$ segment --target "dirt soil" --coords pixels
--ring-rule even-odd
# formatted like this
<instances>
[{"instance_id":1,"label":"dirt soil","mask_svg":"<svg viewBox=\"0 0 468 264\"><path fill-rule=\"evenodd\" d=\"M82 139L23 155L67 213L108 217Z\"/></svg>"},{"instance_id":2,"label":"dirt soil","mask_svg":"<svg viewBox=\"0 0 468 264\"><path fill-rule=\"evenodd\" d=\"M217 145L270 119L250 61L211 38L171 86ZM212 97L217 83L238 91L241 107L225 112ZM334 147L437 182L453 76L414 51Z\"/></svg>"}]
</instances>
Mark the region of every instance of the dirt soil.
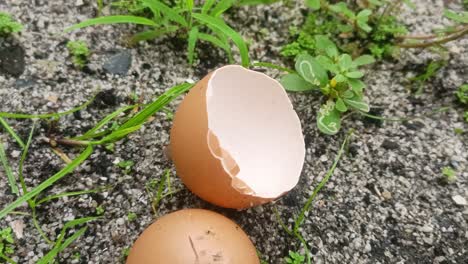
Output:
<instances>
[{"instance_id":1,"label":"dirt soil","mask_svg":"<svg viewBox=\"0 0 468 264\"><path fill-rule=\"evenodd\" d=\"M348 130L355 130L349 146L330 181L318 196L301 230L313 255L314 263L468 263L468 207L455 198L468 199L468 124L462 120L463 108L456 101L454 93L459 86L468 82L468 38L449 43L450 58L447 65L425 84L423 95L414 95L408 91L408 78L421 73L428 62L441 57L433 53L416 49L404 51L399 60L380 62L367 69L366 81L373 114L391 117L423 116L407 122L387 122L351 115L342 124L343 130L336 136L324 136L316 127L316 113L322 99L318 94L289 94L302 123L307 150L306 160L300 182L291 192L274 203L242 211L218 208L199 199L186 189L176 176L172 164L163 153L169 141L170 117L162 112L140 130L114 146L114 153L99 146L87 161L42 194L47 195L68 191L91 189L109 185L114 188L102 192L54 200L39 206L37 211L39 224L49 238L55 239L66 221L96 214L96 208L105 210L101 219L89 223L87 232L59 255L59 263L124 263L123 251L131 246L140 233L159 216L183 208L206 208L222 213L237 222L251 238L266 263L282 263L289 250L300 250L300 243L285 232L277 222L273 209L277 208L283 220L289 224L331 165ZM87 101L99 90L96 100L88 108L62 118L54 124L42 120L38 124L25 167L26 184L30 187L36 186L61 169L66 164L40 139L48 135L73 136L84 132L109 113L130 102L133 93L148 103L168 88L186 81L197 81L210 71L227 63L223 53L206 45L198 46L199 57L195 66L187 65L185 41L172 37L144 43L130 49L123 44L136 27L124 25L92 27L66 34L61 31L66 27L96 15L96 1L2 0L0 10L9 12L26 26L21 34L0 41L0 112L44 113L68 110ZM280 47L289 40L288 27L303 22L306 9L300 3L288 8L280 4L237 8L227 15L229 23L251 42L252 59L281 64ZM34 263L51 249L40 237L29 216L11 214L0 220L0 228L12 227L15 231L15 252L12 258L19 263ZM416 0L416 10L405 10L402 19L413 33L429 33L431 28L450 24L441 14L445 6L460 10L460 1ZM177 194L164 198L154 216L145 187L148 182L160 179L169 168ZM73 67L66 46L67 40L85 40L92 51L89 65L82 70ZM10 162L16 171L21 149L4 131L0 131ZM2 208L17 198L9 189L4 170L0 170L0 204ZM7 120L23 138L27 138L32 120ZM442 167L452 167L457 172L457 180L449 185L443 182ZM127 173L115 164L129 159L136 164ZM77 148L62 147L63 152L73 159L81 150ZM273 70L257 69L277 78L280 74ZM170 110L175 110L182 97L171 103ZM447 111L425 115L446 106L450 107ZM128 213L136 213L136 220L129 221ZM30 212L26 204L16 210ZM455 133L455 129L465 130L463 134ZM110 74L115 70L121 75Z\"/></svg>"}]
</instances>

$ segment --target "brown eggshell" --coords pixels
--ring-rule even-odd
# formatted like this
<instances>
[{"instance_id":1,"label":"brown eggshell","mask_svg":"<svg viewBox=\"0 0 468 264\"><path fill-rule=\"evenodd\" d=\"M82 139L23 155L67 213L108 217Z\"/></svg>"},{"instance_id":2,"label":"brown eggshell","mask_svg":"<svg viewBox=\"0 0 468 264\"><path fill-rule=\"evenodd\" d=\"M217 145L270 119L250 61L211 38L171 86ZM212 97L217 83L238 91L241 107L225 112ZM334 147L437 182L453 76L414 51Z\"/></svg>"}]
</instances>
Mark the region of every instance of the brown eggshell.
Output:
<instances>
[{"instance_id":1,"label":"brown eggshell","mask_svg":"<svg viewBox=\"0 0 468 264\"><path fill-rule=\"evenodd\" d=\"M126 264L207 264L211 263L236 264L259 264L260 262L254 246L248 237L239 226L227 218L217 213L211 211L200 209L186 209L167 214L159 219L145 230L136 241L131 249Z\"/></svg>"},{"instance_id":2,"label":"brown eggshell","mask_svg":"<svg viewBox=\"0 0 468 264\"><path fill-rule=\"evenodd\" d=\"M178 175L189 189L204 200L223 207L242 209L274 200L294 187L298 182L305 155L305 149L300 122L282 86L275 80L261 73L255 72L236 65L229 65L221 68L208 75L195 85L181 103L175 115L171 135L170 150Z\"/></svg>"}]
</instances>

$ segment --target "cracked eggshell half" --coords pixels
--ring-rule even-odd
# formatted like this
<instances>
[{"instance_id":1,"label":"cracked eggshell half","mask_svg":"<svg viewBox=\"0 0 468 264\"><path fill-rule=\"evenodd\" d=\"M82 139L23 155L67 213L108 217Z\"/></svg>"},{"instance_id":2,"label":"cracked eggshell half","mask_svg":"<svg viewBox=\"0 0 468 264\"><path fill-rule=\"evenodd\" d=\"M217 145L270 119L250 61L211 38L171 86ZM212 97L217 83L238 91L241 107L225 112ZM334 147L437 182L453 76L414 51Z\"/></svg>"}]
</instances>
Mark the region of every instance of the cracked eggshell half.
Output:
<instances>
[{"instance_id":1,"label":"cracked eggshell half","mask_svg":"<svg viewBox=\"0 0 468 264\"><path fill-rule=\"evenodd\" d=\"M304 160L305 148L300 121L284 89L280 83L264 74L246 69L236 65L229 65L218 69L209 74L195 85L181 103L175 115L171 134L170 151L178 174L187 187L194 193L205 200L219 206L240 209L251 207L276 199L290 190L298 183Z\"/></svg>"},{"instance_id":2,"label":"cracked eggshell half","mask_svg":"<svg viewBox=\"0 0 468 264\"><path fill-rule=\"evenodd\" d=\"M145 230L136 241L129 253L126 264L165 264L169 263L178 264L196 263L200 264L217 263L227 263L258 264L260 263L254 246L248 237L240 227L232 221L222 215L211 211L200 209L187 209L168 214L159 219Z\"/></svg>"}]
</instances>

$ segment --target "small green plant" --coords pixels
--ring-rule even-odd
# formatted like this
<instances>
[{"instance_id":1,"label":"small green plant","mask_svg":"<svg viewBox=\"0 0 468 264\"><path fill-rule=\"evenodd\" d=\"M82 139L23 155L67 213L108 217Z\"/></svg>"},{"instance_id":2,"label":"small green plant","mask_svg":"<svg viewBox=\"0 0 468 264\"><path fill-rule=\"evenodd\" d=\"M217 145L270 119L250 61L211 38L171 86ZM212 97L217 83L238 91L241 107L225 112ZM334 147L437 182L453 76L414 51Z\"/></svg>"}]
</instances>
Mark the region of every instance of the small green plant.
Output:
<instances>
[{"instance_id":1,"label":"small green plant","mask_svg":"<svg viewBox=\"0 0 468 264\"><path fill-rule=\"evenodd\" d=\"M7 256L14 254L14 241L12 233L12 229L9 227L1 230L0 231L0 259L2 259L8 262L9 263L16 263Z\"/></svg>"},{"instance_id":2,"label":"small green plant","mask_svg":"<svg viewBox=\"0 0 468 264\"><path fill-rule=\"evenodd\" d=\"M100 205L96 207L95 212L96 210L96 215L100 216L104 214L105 210L103 206L101 205Z\"/></svg>"},{"instance_id":3,"label":"small green plant","mask_svg":"<svg viewBox=\"0 0 468 264\"><path fill-rule=\"evenodd\" d=\"M90 19L70 27L64 31L69 31L89 26L107 24L128 23L142 25L149 27L149 29L136 34L130 39L130 44L134 44L140 41L145 41L150 40L171 34L176 34L180 37L187 40L187 51L189 64L192 64L195 57L195 50L197 42L201 41L209 43L225 51L232 62L233 58L229 40L232 40L239 50L243 66L249 66L249 58L247 46L240 34L226 24L222 18L222 15L235 4L236 0L208 0L198 7L193 0L173 1L167 5L165 1L151 0L142 0L140 1L131 1L132 7L127 7L129 12L138 13L135 15L123 15L107 16ZM129 1L121 1L117 3L126 3ZM144 14L151 14L145 17Z\"/></svg>"},{"instance_id":4,"label":"small green plant","mask_svg":"<svg viewBox=\"0 0 468 264\"><path fill-rule=\"evenodd\" d=\"M375 62L373 57L369 55L363 55L353 60L349 54L340 54L338 49L332 41L323 35L316 35L315 40L317 53L316 57L306 54L299 55L296 59L295 68L297 73L290 73L282 77L281 82L286 90L298 92L304 91L319 90L327 97L326 102L320 108L317 118L317 125L321 132L331 135L335 134L340 130L341 124L341 116L349 110L356 110L360 112L369 112L369 107L364 98L363 91L365 84L360 80L365 74L357 69L361 66Z\"/></svg>"},{"instance_id":5,"label":"small green plant","mask_svg":"<svg viewBox=\"0 0 468 264\"><path fill-rule=\"evenodd\" d=\"M457 13L446 9L444 15L452 21L453 25L440 29L435 29L433 35L408 35L408 29L397 19L403 3L414 9L414 5L408 0L337 1L321 0L305 0L307 5L311 10L305 23L300 29L294 28L290 29L293 41L282 48L281 55L288 57L294 57L304 52L315 55L315 44L314 35L328 35L337 45L340 50L355 57L365 54L370 54L379 59L398 56L400 48L417 48L438 47L446 43L463 37L468 33L467 18L467 12Z\"/></svg>"},{"instance_id":6,"label":"small green plant","mask_svg":"<svg viewBox=\"0 0 468 264\"><path fill-rule=\"evenodd\" d=\"M463 104L468 104L468 84L463 84L465 85L460 86L458 90L456 91L456 95L459 101Z\"/></svg>"},{"instance_id":7,"label":"small green plant","mask_svg":"<svg viewBox=\"0 0 468 264\"><path fill-rule=\"evenodd\" d=\"M128 256L130 252L130 248L128 247L126 247L122 249L121 254L122 259L125 260Z\"/></svg>"},{"instance_id":8,"label":"small green plant","mask_svg":"<svg viewBox=\"0 0 468 264\"><path fill-rule=\"evenodd\" d=\"M314 55L316 49L314 35L329 35L332 40L337 44L340 50L350 54L354 57L363 54L370 54L379 58L396 55L398 50L394 43L398 37L407 33L405 26L398 21L395 15L403 1L388 1L382 0L360 1L356 3L347 4L343 1L333 4L326 0L306 0L306 4L311 10L305 23L300 29L294 28L290 30L294 41L284 47L281 54L284 56L290 56L294 57L304 52Z\"/></svg>"},{"instance_id":9,"label":"small green plant","mask_svg":"<svg viewBox=\"0 0 468 264\"><path fill-rule=\"evenodd\" d=\"M4 12L0 12L0 36L6 36L11 34L20 32L23 28L23 26L21 23L14 21L10 14Z\"/></svg>"},{"instance_id":10,"label":"small green plant","mask_svg":"<svg viewBox=\"0 0 468 264\"><path fill-rule=\"evenodd\" d=\"M417 76L410 78L409 80L416 85L416 89L415 93L417 94L421 94L423 92L424 86L426 82L435 77L435 76L439 70L443 68L446 64L446 61L440 60L436 60L438 61L431 61L427 66L424 72L421 74Z\"/></svg>"},{"instance_id":11,"label":"small green plant","mask_svg":"<svg viewBox=\"0 0 468 264\"><path fill-rule=\"evenodd\" d=\"M125 160L127 161L123 160L125 161L121 161L117 163L117 166L121 168L121 170L122 168L125 174L129 174L131 172L133 165L134 167L134 162L131 160Z\"/></svg>"},{"instance_id":12,"label":"small green plant","mask_svg":"<svg viewBox=\"0 0 468 264\"><path fill-rule=\"evenodd\" d=\"M152 210L153 208L153 212L156 216L158 206L161 200L167 196L171 195L177 191L172 190L171 183L171 173L169 169L166 169L165 172L161 178L162 179L156 180L158 179L153 179L148 182L145 187L151 202Z\"/></svg>"},{"instance_id":13,"label":"small green plant","mask_svg":"<svg viewBox=\"0 0 468 264\"><path fill-rule=\"evenodd\" d=\"M285 262L288 264L301 264L305 263L305 256L297 252L296 252L289 250L289 256L285 258Z\"/></svg>"},{"instance_id":14,"label":"small green plant","mask_svg":"<svg viewBox=\"0 0 468 264\"><path fill-rule=\"evenodd\" d=\"M130 223L131 222L137 219L137 214L133 212L129 212L127 215L127 219Z\"/></svg>"},{"instance_id":15,"label":"small green plant","mask_svg":"<svg viewBox=\"0 0 468 264\"><path fill-rule=\"evenodd\" d=\"M444 178L447 183L451 183L456 181L457 178L456 173L451 167L443 167L442 170L442 174L443 174L445 178Z\"/></svg>"},{"instance_id":16,"label":"small green plant","mask_svg":"<svg viewBox=\"0 0 468 264\"><path fill-rule=\"evenodd\" d=\"M81 69L82 68L87 64L90 54L90 52L86 43L87 42L81 41L70 41L67 43L67 47L72 58L73 64L77 67Z\"/></svg>"}]
</instances>

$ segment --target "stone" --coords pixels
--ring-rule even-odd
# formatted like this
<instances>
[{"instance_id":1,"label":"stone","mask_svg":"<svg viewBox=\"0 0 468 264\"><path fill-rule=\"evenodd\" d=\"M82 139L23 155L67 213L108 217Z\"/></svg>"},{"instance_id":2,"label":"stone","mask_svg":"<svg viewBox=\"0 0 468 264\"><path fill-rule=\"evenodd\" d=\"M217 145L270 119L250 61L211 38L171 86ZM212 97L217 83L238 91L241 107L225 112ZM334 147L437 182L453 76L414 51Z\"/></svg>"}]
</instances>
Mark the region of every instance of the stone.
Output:
<instances>
[{"instance_id":1,"label":"stone","mask_svg":"<svg viewBox=\"0 0 468 264\"><path fill-rule=\"evenodd\" d=\"M25 53L24 49L20 46L13 46L7 47L0 48L0 73L10 74L16 77L20 76L24 72L25 68Z\"/></svg>"},{"instance_id":2,"label":"stone","mask_svg":"<svg viewBox=\"0 0 468 264\"><path fill-rule=\"evenodd\" d=\"M132 56L130 52L125 50L123 50L113 55L104 63L103 68L107 73L119 75L127 75L128 71L130 68L132 61Z\"/></svg>"},{"instance_id":3,"label":"stone","mask_svg":"<svg viewBox=\"0 0 468 264\"><path fill-rule=\"evenodd\" d=\"M464 206L468 205L468 203L465 198L460 195L454 195L456 196L452 196L453 201L458 205Z\"/></svg>"}]
</instances>

